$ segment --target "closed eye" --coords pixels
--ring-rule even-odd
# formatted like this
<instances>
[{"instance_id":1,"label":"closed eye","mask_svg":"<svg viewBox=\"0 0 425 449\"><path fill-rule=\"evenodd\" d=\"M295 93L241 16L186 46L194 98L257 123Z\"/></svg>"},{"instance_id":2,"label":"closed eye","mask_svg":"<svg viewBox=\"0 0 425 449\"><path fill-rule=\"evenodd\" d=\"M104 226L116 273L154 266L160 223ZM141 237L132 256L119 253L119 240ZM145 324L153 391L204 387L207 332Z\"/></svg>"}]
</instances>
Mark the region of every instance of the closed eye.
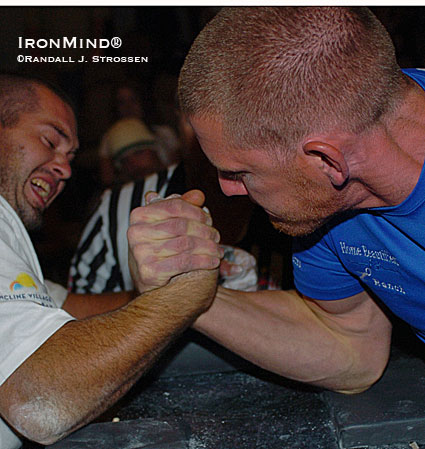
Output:
<instances>
[{"instance_id":1,"label":"closed eye","mask_svg":"<svg viewBox=\"0 0 425 449\"><path fill-rule=\"evenodd\" d=\"M45 136L43 136L43 140L46 145L50 148L53 149L55 148L55 146L50 139Z\"/></svg>"},{"instance_id":2,"label":"closed eye","mask_svg":"<svg viewBox=\"0 0 425 449\"><path fill-rule=\"evenodd\" d=\"M218 171L220 178L232 181L241 181L243 177L243 176L247 173L242 171L238 172L224 171L218 170Z\"/></svg>"}]
</instances>

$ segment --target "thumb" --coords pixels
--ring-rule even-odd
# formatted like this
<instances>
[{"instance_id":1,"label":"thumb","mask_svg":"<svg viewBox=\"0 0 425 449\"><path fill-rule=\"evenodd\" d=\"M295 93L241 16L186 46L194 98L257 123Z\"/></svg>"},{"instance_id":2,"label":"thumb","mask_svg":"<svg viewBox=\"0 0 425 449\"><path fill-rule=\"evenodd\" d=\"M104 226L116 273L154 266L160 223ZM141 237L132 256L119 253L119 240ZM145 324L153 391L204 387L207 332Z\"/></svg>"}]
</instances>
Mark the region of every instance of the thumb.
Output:
<instances>
[{"instance_id":1,"label":"thumb","mask_svg":"<svg viewBox=\"0 0 425 449\"><path fill-rule=\"evenodd\" d=\"M182 195L182 199L196 206L200 207L204 204L205 200L205 196L203 192L195 189L196 190L191 190L187 192Z\"/></svg>"}]
</instances>

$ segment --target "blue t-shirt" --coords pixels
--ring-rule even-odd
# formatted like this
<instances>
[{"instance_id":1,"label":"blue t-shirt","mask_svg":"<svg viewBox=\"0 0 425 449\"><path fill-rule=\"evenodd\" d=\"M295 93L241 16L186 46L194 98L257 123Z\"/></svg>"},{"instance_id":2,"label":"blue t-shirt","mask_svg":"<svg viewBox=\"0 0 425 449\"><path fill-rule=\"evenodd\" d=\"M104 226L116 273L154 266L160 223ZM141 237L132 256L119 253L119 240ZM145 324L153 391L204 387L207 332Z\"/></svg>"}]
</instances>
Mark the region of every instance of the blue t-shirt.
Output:
<instances>
[{"instance_id":1,"label":"blue t-shirt","mask_svg":"<svg viewBox=\"0 0 425 449\"><path fill-rule=\"evenodd\" d=\"M412 326L419 337L425 342L425 163L419 180L411 194L400 204L394 207L376 208L363 211L352 211L338 217L310 236L295 239L293 261L295 285L300 292L310 297L320 300L333 300L345 298L359 293L366 289L373 291L394 313ZM409 69L403 71L425 89L425 70Z\"/></svg>"}]
</instances>

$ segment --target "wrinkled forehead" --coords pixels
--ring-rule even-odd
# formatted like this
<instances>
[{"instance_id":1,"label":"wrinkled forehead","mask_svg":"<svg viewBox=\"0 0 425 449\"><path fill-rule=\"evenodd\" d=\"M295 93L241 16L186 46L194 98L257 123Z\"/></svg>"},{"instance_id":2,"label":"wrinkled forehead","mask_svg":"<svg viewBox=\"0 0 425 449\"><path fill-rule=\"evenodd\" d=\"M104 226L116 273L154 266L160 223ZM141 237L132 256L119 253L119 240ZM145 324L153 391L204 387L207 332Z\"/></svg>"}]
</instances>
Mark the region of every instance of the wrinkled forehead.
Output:
<instances>
[{"instance_id":1,"label":"wrinkled forehead","mask_svg":"<svg viewBox=\"0 0 425 449\"><path fill-rule=\"evenodd\" d=\"M37 114L39 119L48 122L57 123L69 137L72 142L75 142L75 147L78 147L77 122L74 112L71 106L63 100L55 93L46 87L41 85L37 85L36 90L39 106Z\"/></svg>"}]
</instances>

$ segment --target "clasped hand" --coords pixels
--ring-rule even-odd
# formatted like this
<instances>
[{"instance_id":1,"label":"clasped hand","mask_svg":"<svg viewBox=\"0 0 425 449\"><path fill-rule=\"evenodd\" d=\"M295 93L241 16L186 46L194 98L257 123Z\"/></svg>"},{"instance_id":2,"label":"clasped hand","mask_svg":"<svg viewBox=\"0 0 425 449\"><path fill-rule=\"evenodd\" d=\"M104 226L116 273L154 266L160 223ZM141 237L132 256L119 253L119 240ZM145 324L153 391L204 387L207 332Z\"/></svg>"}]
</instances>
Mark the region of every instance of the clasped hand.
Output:
<instances>
[{"instance_id":1,"label":"clasped hand","mask_svg":"<svg viewBox=\"0 0 425 449\"><path fill-rule=\"evenodd\" d=\"M130 216L130 224L127 234L129 245L129 263L130 269L136 289L141 293L158 288L167 284L170 279L180 274L198 270L211 270L219 267L223 252L219 245L220 236L218 232L212 225L212 220L210 215L207 211L202 209L205 199L204 194L198 190L192 190L181 196L173 195L158 202L159 196L154 192L147 193L145 199L146 205L133 210Z\"/></svg>"}]
</instances>

